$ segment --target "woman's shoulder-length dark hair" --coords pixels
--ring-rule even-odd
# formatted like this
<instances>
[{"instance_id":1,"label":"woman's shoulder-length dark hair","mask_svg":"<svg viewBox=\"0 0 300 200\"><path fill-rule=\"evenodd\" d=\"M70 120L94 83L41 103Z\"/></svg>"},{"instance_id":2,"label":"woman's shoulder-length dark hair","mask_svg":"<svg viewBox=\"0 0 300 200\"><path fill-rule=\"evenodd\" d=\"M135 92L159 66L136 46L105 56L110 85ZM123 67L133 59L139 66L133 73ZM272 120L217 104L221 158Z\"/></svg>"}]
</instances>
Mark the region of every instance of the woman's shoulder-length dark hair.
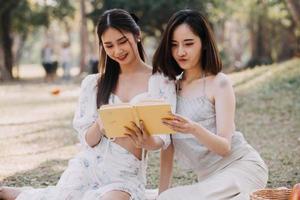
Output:
<instances>
[{"instance_id":1,"label":"woman's shoulder-length dark hair","mask_svg":"<svg viewBox=\"0 0 300 200\"><path fill-rule=\"evenodd\" d=\"M97 27L97 34L99 42L100 52L100 58L99 67L100 77L98 81L97 92L97 108L104 104L108 103L111 94L115 89L119 78L120 68L119 63L110 58L106 53L103 47L101 37L105 31L109 28L114 28L118 30L123 34L123 32L128 32L132 33L136 37L140 35L140 28L137 23L138 20L136 16L122 9L112 9L104 12L101 16L98 22ZM137 46L139 55L144 62L145 56L143 47L141 43L137 41Z\"/></svg>"},{"instance_id":2,"label":"woman's shoulder-length dark hair","mask_svg":"<svg viewBox=\"0 0 300 200\"><path fill-rule=\"evenodd\" d=\"M157 49L154 54L153 59L153 73L159 72L162 73L170 79L175 80L178 75L183 71L172 56L172 50L171 52L172 44L172 38L174 31L179 25L183 24L187 24L191 29L193 33L200 37L202 45L201 53L200 57L202 62L201 64L203 69L206 74L212 74L216 75L218 73L222 70L222 64L220 56L217 47L213 32L209 24L207 19L201 13L189 9L185 9L174 13L168 22L160 43Z\"/></svg>"}]
</instances>

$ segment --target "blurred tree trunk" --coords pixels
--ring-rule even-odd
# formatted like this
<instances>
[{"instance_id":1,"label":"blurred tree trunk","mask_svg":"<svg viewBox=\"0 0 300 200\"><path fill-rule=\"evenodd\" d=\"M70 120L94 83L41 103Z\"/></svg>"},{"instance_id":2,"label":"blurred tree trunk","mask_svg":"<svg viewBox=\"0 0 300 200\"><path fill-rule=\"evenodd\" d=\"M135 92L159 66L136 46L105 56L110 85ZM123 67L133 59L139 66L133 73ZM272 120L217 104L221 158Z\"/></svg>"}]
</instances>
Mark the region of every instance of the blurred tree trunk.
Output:
<instances>
[{"instance_id":1,"label":"blurred tree trunk","mask_svg":"<svg viewBox=\"0 0 300 200\"><path fill-rule=\"evenodd\" d=\"M291 12L293 19L296 23L299 28L300 26L300 4L299 0L286 0L287 5L289 9Z\"/></svg>"},{"instance_id":2,"label":"blurred tree trunk","mask_svg":"<svg viewBox=\"0 0 300 200\"><path fill-rule=\"evenodd\" d=\"M253 67L257 65L268 64L272 63L271 50L270 42L269 41L271 36L269 34L269 28L267 25L267 16L265 16L266 12L267 12L267 8L264 2L262 2L258 1L257 4L256 15L253 15L253 18L249 24L250 38L251 57L247 65L247 66L252 67Z\"/></svg>"},{"instance_id":3,"label":"blurred tree trunk","mask_svg":"<svg viewBox=\"0 0 300 200\"><path fill-rule=\"evenodd\" d=\"M250 30L250 42L251 54L251 58L248 64L249 67L253 67L257 65L268 64L272 62L270 45L268 41L268 36L266 33L268 32L266 26L265 27L260 19L257 24L256 23L257 28L253 27Z\"/></svg>"},{"instance_id":4,"label":"blurred tree trunk","mask_svg":"<svg viewBox=\"0 0 300 200\"><path fill-rule=\"evenodd\" d=\"M8 76L8 72L4 65L4 62L0 62L0 81L7 80L8 80L9 74ZM3 61L4 59L4 55L3 48L0 48L0 61Z\"/></svg>"},{"instance_id":5,"label":"blurred tree trunk","mask_svg":"<svg viewBox=\"0 0 300 200\"><path fill-rule=\"evenodd\" d=\"M0 17L1 37L1 42L3 49L4 63L4 70L2 71L6 71L3 76L5 76L4 79L10 80L8 79L13 79L12 69L13 67L13 60L12 47L13 41L10 34L11 30L11 13L13 9L13 4L10 4L2 11Z\"/></svg>"},{"instance_id":6,"label":"blurred tree trunk","mask_svg":"<svg viewBox=\"0 0 300 200\"><path fill-rule=\"evenodd\" d=\"M14 58L14 62L16 70L15 78L19 78L19 67L21 56L22 58L23 51L27 37L27 32L26 32L19 34L14 37L15 45L14 43L13 53L15 60Z\"/></svg>"},{"instance_id":7,"label":"blurred tree trunk","mask_svg":"<svg viewBox=\"0 0 300 200\"><path fill-rule=\"evenodd\" d=\"M297 51L297 38L294 31L296 27L296 24L294 23L287 29L281 30L280 35L280 43L277 61L282 61L287 60L293 57Z\"/></svg>"},{"instance_id":8,"label":"blurred tree trunk","mask_svg":"<svg viewBox=\"0 0 300 200\"><path fill-rule=\"evenodd\" d=\"M291 13L293 20L296 24L295 29L296 31L297 27L300 29L300 4L299 0L286 0L287 6L289 9ZM296 37L296 45L295 49L296 49L294 54L299 57L300 57L300 38L299 33Z\"/></svg>"},{"instance_id":9,"label":"blurred tree trunk","mask_svg":"<svg viewBox=\"0 0 300 200\"><path fill-rule=\"evenodd\" d=\"M80 43L81 48L80 61L80 73L84 72L85 71L86 63L87 52L88 42L88 36L87 25L86 10L84 0L80 0L81 16L81 22L80 35L80 39L81 45Z\"/></svg>"}]
</instances>

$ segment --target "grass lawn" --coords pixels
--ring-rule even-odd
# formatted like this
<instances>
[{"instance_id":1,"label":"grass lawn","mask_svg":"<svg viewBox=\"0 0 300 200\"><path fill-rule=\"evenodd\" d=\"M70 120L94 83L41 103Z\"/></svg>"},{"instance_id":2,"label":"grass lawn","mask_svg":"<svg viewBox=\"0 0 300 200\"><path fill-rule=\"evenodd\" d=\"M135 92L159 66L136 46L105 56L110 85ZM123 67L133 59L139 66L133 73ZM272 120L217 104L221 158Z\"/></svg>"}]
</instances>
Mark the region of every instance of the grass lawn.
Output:
<instances>
[{"instance_id":1,"label":"grass lawn","mask_svg":"<svg viewBox=\"0 0 300 200\"><path fill-rule=\"evenodd\" d=\"M0 182L6 185L15 186L30 185L36 187L43 187L55 184L66 167L68 160L76 154L79 149L76 135L72 128L72 118L79 92L79 81L66 84L46 84L39 80L24 80L19 82L1 83L0 88L0 147ZM236 118L237 130L243 132L248 142L258 150L269 167L270 172L268 187L286 186L290 187L297 182L300 182L300 59L294 59L283 63L259 67L231 74L237 98L237 107ZM157 187L159 164L159 152L152 152L149 157L148 178L148 188ZM196 176L191 172L185 172L175 166L173 181L173 185L188 184L196 181ZM57 97L50 94L51 89L58 86L62 91Z\"/></svg>"}]
</instances>

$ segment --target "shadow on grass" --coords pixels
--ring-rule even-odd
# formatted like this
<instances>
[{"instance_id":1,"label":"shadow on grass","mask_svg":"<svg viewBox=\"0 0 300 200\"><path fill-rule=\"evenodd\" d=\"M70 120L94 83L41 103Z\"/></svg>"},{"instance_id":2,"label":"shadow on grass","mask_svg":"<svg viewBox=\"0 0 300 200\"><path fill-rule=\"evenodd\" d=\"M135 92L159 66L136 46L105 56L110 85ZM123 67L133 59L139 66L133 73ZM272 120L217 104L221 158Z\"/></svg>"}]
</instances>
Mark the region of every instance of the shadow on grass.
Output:
<instances>
[{"instance_id":1,"label":"shadow on grass","mask_svg":"<svg viewBox=\"0 0 300 200\"><path fill-rule=\"evenodd\" d=\"M45 119L35 120L30 121L26 122L27 121L23 122L16 122L4 123L0 123L0 127L3 126L15 126L32 125L42 123L48 123L50 119L51 120L56 120L58 121L63 120L67 120L65 119L69 120L69 118L73 117L70 115L69 117L69 115L67 116L61 117L57 117L53 118L55 117Z\"/></svg>"},{"instance_id":2,"label":"shadow on grass","mask_svg":"<svg viewBox=\"0 0 300 200\"><path fill-rule=\"evenodd\" d=\"M254 73L246 78L245 78L240 81L235 82L233 85L234 87L238 87L242 85L244 85L254 80L259 78L260 77L264 76L266 71L268 71L268 69L264 69L263 71L259 71L255 73Z\"/></svg>"},{"instance_id":3,"label":"shadow on grass","mask_svg":"<svg viewBox=\"0 0 300 200\"><path fill-rule=\"evenodd\" d=\"M19 172L2 180L1 184L8 186L22 187L26 186L39 187L46 187L52 185L56 185L61 175L66 168L67 166L68 160L56 159L48 161L47 161L43 163L34 169L22 172Z\"/></svg>"}]
</instances>

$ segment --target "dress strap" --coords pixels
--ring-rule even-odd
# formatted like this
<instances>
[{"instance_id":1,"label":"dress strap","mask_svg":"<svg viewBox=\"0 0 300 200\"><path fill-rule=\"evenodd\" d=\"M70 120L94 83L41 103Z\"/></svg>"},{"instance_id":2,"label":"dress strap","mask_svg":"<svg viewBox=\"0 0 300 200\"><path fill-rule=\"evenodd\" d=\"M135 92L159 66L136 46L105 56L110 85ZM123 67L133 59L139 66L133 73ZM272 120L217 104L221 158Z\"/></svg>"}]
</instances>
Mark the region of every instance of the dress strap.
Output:
<instances>
[{"instance_id":1,"label":"dress strap","mask_svg":"<svg viewBox=\"0 0 300 200\"><path fill-rule=\"evenodd\" d=\"M141 171L144 184L146 184L147 180L146 178L147 162L147 151L143 148L142 147L142 152L141 167Z\"/></svg>"},{"instance_id":2,"label":"dress strap","mask_svg":"<svg viewBox=\"0 0 300 200\"><path fill-rule=\"evenodd\" d=\"M115 96L116 95L112 94L112 103L115 104Z\"/></svg>"},{"instance_id":3,"label":"dress strap","mask_svg":"<svg viewBox=\"0 0 300 200\"><path fill-rule=\"evenodd\" d=\"M206 75L204 72L202 76L203 82L203 95L206 96Z\"/></svg>"}]
</instances>

